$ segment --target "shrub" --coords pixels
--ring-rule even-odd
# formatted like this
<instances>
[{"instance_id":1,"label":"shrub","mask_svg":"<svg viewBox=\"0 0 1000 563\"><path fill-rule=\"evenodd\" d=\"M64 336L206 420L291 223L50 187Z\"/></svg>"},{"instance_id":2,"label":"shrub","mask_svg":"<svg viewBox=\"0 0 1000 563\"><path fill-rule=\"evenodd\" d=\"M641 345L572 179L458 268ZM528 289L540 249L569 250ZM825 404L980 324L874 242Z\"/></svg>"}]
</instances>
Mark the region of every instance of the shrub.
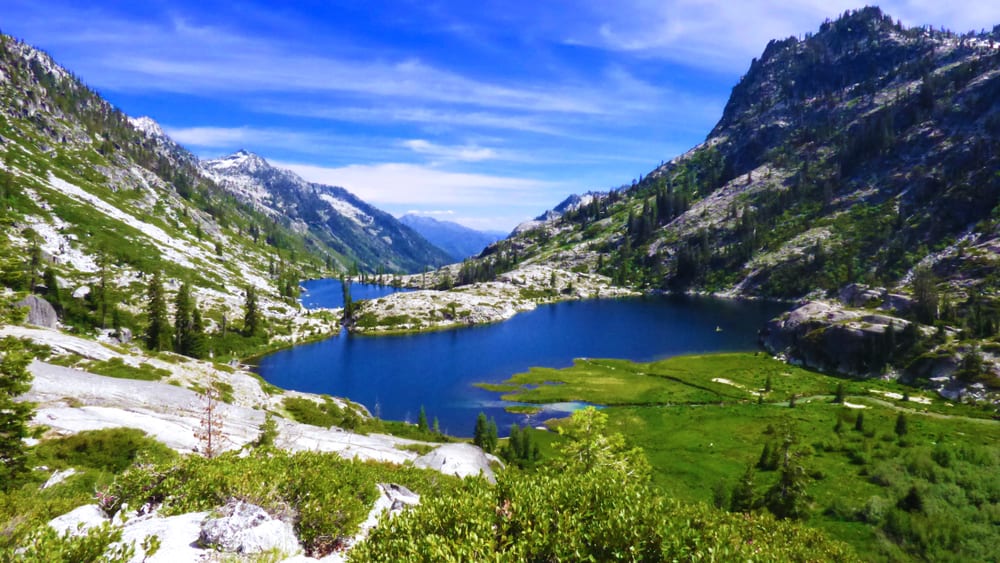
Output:
<instances>
[{"instance_id":1,"label":"shrub","mask_svg":"<svg viewBox=\"0 0 1000 563\"><path fill-rule=\"evenodd\" d=\"M86 431L66 437L43 441L34 448L34 463L54 467L86 467L116 473L124 471L138 459L156 463L167 463L177 458L177 454L168 447L149 437L142 430L122 428Z\"/></svg>"}]
</instances>

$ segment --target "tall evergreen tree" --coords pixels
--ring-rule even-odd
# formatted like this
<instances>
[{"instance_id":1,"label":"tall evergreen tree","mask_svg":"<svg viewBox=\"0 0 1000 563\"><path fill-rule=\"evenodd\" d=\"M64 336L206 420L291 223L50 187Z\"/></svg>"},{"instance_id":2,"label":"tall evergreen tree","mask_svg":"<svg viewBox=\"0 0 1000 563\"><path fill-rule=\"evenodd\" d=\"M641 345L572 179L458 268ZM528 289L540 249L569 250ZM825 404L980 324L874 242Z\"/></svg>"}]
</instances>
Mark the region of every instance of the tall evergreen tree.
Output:
<instances>
[{"instance_id":1,"label":"tall evergreen tree","mask_svg":"<svg viewBox=\"0 0 1000 563\"><path fill-rule=\"evenodd\" d=\"M207 353L207 344L204 331L204 325L203 318L196 303L192 313L192 329L188 335L187 344L185 347L187 351L186 354L191 357L200 359L206 357Z\"/></svg>"},{"instance_id":2,"label":"tall evergreen tree","mask_svg":"<svg viewBox=\"0 0 1000 563\"><path fill-rule=\"evenodd\" d=\"M256 293L256 289L252 286L247 286L246 290L244 310L244 335L250 337L256 336L260 334L262 329L258 307Z\"/></svg>"},{"instance_id":3,"label":"tall evergreen tree","mask_svg":"<svg viewBox=\"0 0 1000 563\"><path fill-rule=\"evenodd\" d=\"M755 489L755 473L753 464L748 464L744 473L737 483L731 496L729 508L731 512L749 512L755 508L757 503Z\"/></svg>"},{"instance_id":4,"label":"tall evergreen tree","mask_svg":"<svg viewBox=\"0 0 1000 563\"><path fill-rule=\"evenodd\" d=\"M897 436L901 437L905 436L908 432L908 421L904 412L900 412L897 417L895 425L895 432Z\"/></svg>"},{"instance_id":5,"label":"tall evergreen tree","mask_svg":"<svg viewBox=\"0 0 1000 563\"><path fill-rule=\"evenodd\" d=\"M429 428L428 421L425 409L423 406L421 406L418 417L417 425L419 430L426 432Z\"/></svg>"},{"instance_id":6,"label":"tall evergreen tree","mask_svg":"<svg viewBox=\"0 0 1000 563\"><path fill-rule=\"evenodd\" d=\"M24 439L29 436L28 423L33 416L33 404L14 400L29 390L32 376L26 367L31 359L20 340L9 337L0 341L0 491L14 485L16 477L28 471L26 461ZM0 302L0 324L19 321L22 314L7 303Z\"/></svg>"},{"instance_id":7,"label":"tall evergreen tree","mask_svg":"<svg viewBox=\"0 0 1000 563\"><path fill-rule=\"evenodd\" d=\"M477 417L473 437L473 444L485 450L486 450L488 427L488 421L486 415L482 412L480 412Z\"/></svg>"},{"instance_id":8,"label":"tall evergreen tree","mask_svg":"<svg viewBox=\"0 0 1000 563\"><path fill-rule=\"evenodd\" d=\"M193 326L192 311L193 307L191 294L189 285L183 282L175 298L174 329L174 351L180 354L188 355L187 347Z\"/></svg>"},{"instance_id":9,"label":"tall evergreen tree","mask_svg":"<svg viewBox=\"0 0 1000 563\"><path fill-rule=\"evenodd\" d=\"M147 307L147 325L145 335L146 345L151 350L157 351L170 350L172 337L163 285L160 279L160 274L156 272L153 276L147 291L148 298Z\"/></svg>"},{"instance_id":10,"label":"tall evergreen tree","mask_svg":"<svg viewBox=\"0 0 1000 563\"><path fill-rule=\"evenodd\" d=\"M54 269L48 266L43 273L43 282L46 288L45 298L53 305L57 312L62 312L62 304L61 293Z\"/></svg>"}]
</instances>

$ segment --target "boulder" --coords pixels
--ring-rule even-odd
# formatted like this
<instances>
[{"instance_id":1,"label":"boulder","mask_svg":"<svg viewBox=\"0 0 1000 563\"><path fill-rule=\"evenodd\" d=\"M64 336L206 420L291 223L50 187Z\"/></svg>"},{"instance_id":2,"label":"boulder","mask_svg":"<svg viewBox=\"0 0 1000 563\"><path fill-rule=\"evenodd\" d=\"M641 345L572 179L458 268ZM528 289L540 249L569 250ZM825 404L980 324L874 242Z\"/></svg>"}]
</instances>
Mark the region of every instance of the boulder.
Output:
<instances>
[{"instance_id":1,"label":"boulder","mask_svg":"<svg viewBox=\"0 0 1000 563\"><path fill-rule=\"evenodd\" d=\"M785 356L794 363L802 364L809 368L843 374L864 376L878 374L891 348L901 345L900 333L911 324L907 320L863 310L852 310L835 303L811 301L768 322L760 334L760 343L772 354ZM891 325L895 335L891 339L887 333Z\"/></svg>"},{"instance_id":2,"label":"boulder","mask_svg":"<svg viewBox=\"0 0 1000 563\"><path fill-rule=\"evenodd\" d=\"M218 516L208 518L202 523L200 535L198 540L201 545L232 553L249 554L261 553L274 550L290 555L301 551L293 526L286 522L275 519L259 506L236 500L231 500L218 511Z\"/></svg>"},{"instance_id":3,"label":"boulder","mask_svg":"<svg viewBox=\"0 0 1000 563\"><path fill-rule=\"evenodd\" d=\"M72 297L75 299L85 299L90 293L92 289L88 286L84 285L77 288L72 292Z\"/></svg>"},{"instance_id":4,"label":"boulder","mask_svg":"<svg viewBox=\"0 0 1000 563\"><path fill-rule=\"evenodd\" d=\"M120 327L114 334L115 339L122 344L127 344L131 342L133 335L131 329L124 327Z\"/></svg>"},{"instance_id":5,"label":"boulder","mask_svg":"<svg viewBox=\"0 0 1000 563\"><path fill-rule=\"evenodd\" d=\"M172 563L182 561L201 561L207 559L208 553L197 545L201 524L209 514L208 512L197 512L165 517L156 514L139 516L134 515L127 519L122 528L121 544L134 543L135 553L129 563ZM141 545L147 536L155 536L159 539L160 547L153 555L147 556Z\"/></svg>"},{"instance_id":6,"label":"boulder","mask_svg":"<svg viewBox=\"0 0 1000 563\"><path fill-rule=\"evenodd\" d=\"M28 308L27 323L33 325L45 328L57 328L58 319L56 311L50 303L41 297L34 295L30 295L14 304L17 307Z\"/></svg>"},{"instance_id":7,"label":"boulder","mask_svg":"<svg viewBox=\"0 0 1000 563\"><path fill-rule=\"evenodd\" d=\"M443 473L460 477L474 476L481 474L491 482L495 482L495 475L490 465L490 461L482 450L474 445L454 443L455 444L445 444L414 460L414 466L436 470Z\"/></svg>"},{"instance_id":8,"label":"boulder","mask_svg":"<svg viewBox=\"0 0 1000 563\"><path fill-rule=\"evenodd\" d=\"M88 530L109 521L108 517L100 507L96 504L89 504L77 508L50 521L48 525L55 530L61 535L69 531L73 536L81 535L85 535Z\"/></svg>"}]
</instances>

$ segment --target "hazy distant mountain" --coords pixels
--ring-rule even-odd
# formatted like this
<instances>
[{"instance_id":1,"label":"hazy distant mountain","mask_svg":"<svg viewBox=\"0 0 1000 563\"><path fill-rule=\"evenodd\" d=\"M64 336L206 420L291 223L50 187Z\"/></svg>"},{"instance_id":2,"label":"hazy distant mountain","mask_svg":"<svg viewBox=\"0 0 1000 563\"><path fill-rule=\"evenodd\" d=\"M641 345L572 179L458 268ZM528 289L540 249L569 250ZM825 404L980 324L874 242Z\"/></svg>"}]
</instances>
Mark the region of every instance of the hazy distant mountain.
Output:
<instances>
[{"instance_id":1,"label":"hazy distant mountain","mask_svg":"<svg viewBox=\"0 0 1000 563\"><path fill-rule=\"evenodd\" d=\"M440 221L430 217L411 214L407 214L400 218L401 222L416 231L433 244L444 251L456 261L477 255L487 246L506 237L507 233L496 231L478 231L453 222L445 221Z\"/></svg>"}]
</instances>

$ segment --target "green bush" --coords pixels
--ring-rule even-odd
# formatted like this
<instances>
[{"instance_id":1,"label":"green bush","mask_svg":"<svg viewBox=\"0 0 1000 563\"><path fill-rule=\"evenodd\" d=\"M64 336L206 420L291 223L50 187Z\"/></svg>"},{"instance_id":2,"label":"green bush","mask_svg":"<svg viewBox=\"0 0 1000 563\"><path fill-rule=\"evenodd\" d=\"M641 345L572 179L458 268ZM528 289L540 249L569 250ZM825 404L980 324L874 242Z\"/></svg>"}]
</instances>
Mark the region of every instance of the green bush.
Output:
<instances>
[{"instance_id":1,"label":"green bush","mask_svg":"<svg viewBox=\"0 0 1000 563\"><path fill-rule=\"evenodd\" d=\"M376 483L387 482L399 483L421 494L448 499L458 480L433 471L375 463L345 460L334 454L303 452L293 454L261 447L252 455L240 458L236 453L227 453L212 459L190 456L173 465L131 469L119 477L111 491L115 498L114 512L125 502L134 507L147 503L161 503L161 514L168 515L214 509L235 497L256 504L275 515L294 518L297 533L308 554L322 556L339 547L344 539L356 533L358 526L366 517L377 495Z\"/></svg>"},{"instance_id":2,"label":"green bush","mask_svg":"<svg viewBox=\"0 0 1000 563\"><path fill-rule=\"evenodd\" d=\"M115 357L106 361L94 362L90 362L83 368L92 373L118 378L154 381L159 380L170 375L170 371L165 369L155 367L147 363L142 363L137 367L126 364L120 357Z\"/></svg>"},{"instance_id":3,"label":"green bush","mask_svg":"<svg viewBox=\"0 0 1000 563\"><path fill-rule=\"evenodd\" d=\"M137 459L157 463L164 463L172 461L177 458L177 454L165 445L147 436L142 430L126 428L114 428L101 430L85 431L71 436L43 441L36 446L33 451L34 464L55 467L91 468L116 473L120 473L132 465Z\"/></svg>"},{"instance_id":4,"label":"green bush","mask_svg":"<svg viewBox=\"0 0 1000 563\"><path fill-rule=\"evenodd\" d=\"M734 515L699 504L685 504L665 499L638 480L625 478L621 472L601 469L584 473L570 472L527 474L514 471L502 472L495 487L481 480L468 480L450 496L425 498L417 507L379 525L366 540L351 552L351 561L623 561L722 560L843 561L856 559L847 546L826 539L822 533L764 515Z\"/></svg>"}]
</instances>

